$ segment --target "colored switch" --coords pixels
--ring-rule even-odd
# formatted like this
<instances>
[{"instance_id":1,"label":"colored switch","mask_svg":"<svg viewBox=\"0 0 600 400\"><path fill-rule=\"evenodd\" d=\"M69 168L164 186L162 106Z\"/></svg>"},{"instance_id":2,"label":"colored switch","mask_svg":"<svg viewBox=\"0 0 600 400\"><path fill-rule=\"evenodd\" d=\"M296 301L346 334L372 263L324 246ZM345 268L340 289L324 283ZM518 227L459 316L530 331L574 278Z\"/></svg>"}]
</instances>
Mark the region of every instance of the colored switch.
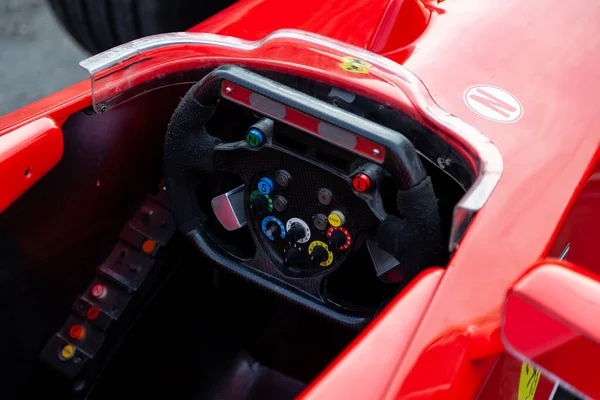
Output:
<instances>
[{"instance_id":1,"label":"colored switch","mask_svg":"<svg viewBox=\"0 0 600 400\"><path fill-rule=\"evenodd\" d=\"M259 180L258 185L258 189L261 194L265 195L270 194L273 190L274 186L273 182L270 178L264 177Z\"/></svg>"},{"instance_id":2,"label":"colored switch","mask_svg":"<svg viewBox=\"0 0 600 400\"><path fill-rule=\"evenodd\" d=\"M96 320L99 316L100 315L100 311L97 307L93 306L87 310L86 315L88 319L88 320L92 321Z\"/></svg>"},{"instance_id":3,"label":"colored switch","mask_svg":"<svg viewBox=\"0 0 600 400\"><path fill-rule=\"evenodd\" d=\"M265 138L262 132L255 128L251 128L248 132L246 136L246 142L252 147L259 147L263 145L265 141Z\"/></svg>"},{"instance_id":4,"label":"colored switch","mask_svg":"<svg viewBox=\"0 0 600 400\"><path fill-rule=\"evenodd\" d=\"M364 192L368 190L371 186L371 179L368 175L361 173L354 177L352 181L352 185L355 190L359 192Z\"/></svg>"},{"instance_id":5,"label":"colored switch","mask_svg":"<svg viewBox=\"0 0 600 400\"><path fill-rule=\"evenodd\" d=\"M157 247L157 243L154 240L148 239L142 243L142 249L144 253L148 254L152 254L156 248Z\"/></svg>"},{"instance_id":6,"label":"colored switch","mask_svg":"<svg viewBox=\"0 0 600 400\"><path fill-rule=\"evenodd\" d=\"M274 125L274 121L270 119L266 118L262 118L248 129L246 135L246 141L248 145L256 149L266 143L267 138L272 136L273 132Z\"/></svg>"},{"instance_id":7,"label":"colored switch","mask_svg":"<svg viewBox=\"0 0 600 400\"><path fill-rule=\"evenodd\" d=\"M75 346L74 346L70 344L67 344L61 348L60 351L60 358L65 361L70 360L75 354Z\"/></svg>"},{"instance_id":8,"label":"colored switch","mask_svg":"<svg viewBox=\"0 0 600 400\"><path fill-rule=\"evenodd\" d=\"M332 251L339 250L344 250L348 249L352 242L351 236L348 230L342 227L334 228L336 227L330 227L327 232L327 237L329 240L329 247Z\"/></svg>"},{"instance_id":9,"label":"colored switch","mask_svg":"<svg viewBox=\"0 0 600 400\"><path fill-rule=\"evenodd\" d=\"M92 296L93 296L98 299L102 299L107 296L108 291L105 285L99 283L97 284L96 284L92 287L91 292Z\"/></svg>"},{"instance_id":10,"label":"colored switch","mask_svg":"<svg viewBox=\"0 0 600 400\"><path fill-rule=\"evenodd\" d=\"M277 218L272 216L268 216L264 218L261 225L263 232L267 238L273 241L279 238L285 238L286 236L285 228L282 222Z\"/></svg>"},{"instance_id":11,"label":"colored switch","mask_svg":"<svg viewBox=\"0 0 600 400\"><path fill-rule=\"evenodd\" d=\"M328 218L328 222L334 227L338 227L342 226L345 222L345 218L344 214L340 211L338 210L334 210L329 214Z\"/></svg>"},{"instance_id":12,"label":"colored switch","mask_svg":"<svg viewBox=\"0 0 600 400\"><path fill-rule=\"evenodd\" d=\"M308 248L308 252L310 256L310 264L314 267L322 266L323 267L328 267L333 263L334 257L333 253L329 250L327 244L320 241L313 241Z\"/></svg>"},{"instance_id":13,"label":"colored switch","mask_svg":"<svg viewBox=\"0 0 600 400\"><path fill-rule=\"evenodd\" d=\"M74 324L69 330L69 335L72 339L76 340L80 340L84 338L85 334L85 329L82 325Z\"/></svg>"}]
</instances>

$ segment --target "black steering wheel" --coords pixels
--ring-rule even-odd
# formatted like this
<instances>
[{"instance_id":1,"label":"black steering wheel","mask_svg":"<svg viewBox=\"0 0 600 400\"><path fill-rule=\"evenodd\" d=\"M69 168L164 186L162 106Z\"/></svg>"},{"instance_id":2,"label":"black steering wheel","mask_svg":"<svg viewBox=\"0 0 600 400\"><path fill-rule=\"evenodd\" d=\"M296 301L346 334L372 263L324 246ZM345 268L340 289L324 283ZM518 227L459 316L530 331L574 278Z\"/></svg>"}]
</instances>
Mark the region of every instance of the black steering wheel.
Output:
<instances>
[{"instance_id":1,"label":"black steering wheel","mask_svg":"<svg viewBox=\"0 0 600 400\"><path fill-rule=\"evenodd\" d=\"M349 248L353 233L370 229L377 238L379 247L394 256L399 263L395 271L408 281L421 270L438 262L442 250L440 220L436 199L431 182L413 146L403 135L240 67L228 65L213 70L189 90L174 112L167 131L164 153L165 180L173 214L180 231L188 236L206 256L222 267L278 295L343 324L353 327L361 327L371 316L349 311L329 301L322 293L323 283L331 271L339 267L350 254ZM204 227L206 216L196 200L202 174L214 174L217 170L236 173L244 183L245 210L252 235L257 244L254 258L242 260L226 252L212 240ZM357 161L348 174L276 145L271 139L274 124L284 127L291 126L311 135L313 139L355 154ZM236 142L226 143L208 133L205 127L222 98L250 109L263 118L251 128L253 135ZM388 215L384 209L378 186L384 173L391 174L397 185L397 215ZM271 214L273 198L285 205L287 218ZM325 197L325 189L336 193L332 200ZM316 221L300 224L309 216L322 219ZM298 200L290 203L277 192ZM323 221L319 207L323 208L327 220ZM305 219L288 216L305 213ZM287 185L292 176L294 185ZM363 190L365 181L370 190Z\"/></svg>"}]
</instances>

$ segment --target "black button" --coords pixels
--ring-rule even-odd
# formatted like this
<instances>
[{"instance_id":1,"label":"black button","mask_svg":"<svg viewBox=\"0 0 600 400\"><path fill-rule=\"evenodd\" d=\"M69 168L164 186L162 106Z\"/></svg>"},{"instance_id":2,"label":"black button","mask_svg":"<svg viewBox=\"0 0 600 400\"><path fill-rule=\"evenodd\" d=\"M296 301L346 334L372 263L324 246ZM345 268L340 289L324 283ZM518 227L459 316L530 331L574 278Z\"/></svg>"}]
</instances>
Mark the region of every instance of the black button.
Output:
<instances>
[{"instance_id":1,"label":"black button","mask_svg":"<svg viewBox=\"0 0 600 400\"><path fill-rule=\"evenodd\" d=\"M290 242L294 243L297 242L302 239L306 236L306 230L302 224L296 222L291 224L290 228L287 232L286 236Z\"/></svg>"},{"instance_id":2,"label":"black button","mask_svg":"<svg viewBox=\"0 0 600 400\"><path fill-rule=\"evenodd\" d=\"M334 251L338 249L345 244L347 240L346 236L342 231L338 230L334 230L331 234L328 245L331 250Z\"/></svg>"},{"instance_id":3,"label":"black button","mask_svg":"<svg viewBox=\"0 0 600 400\"><path fill-rule=\"evenodd\" d=\"M316 268L320 266L320 264L328 259L328 251L322 246L319 245L315 246L311 254L310 261L312 265L312 266Z\"/></svg>"},{"instance_id":4,"label":"black button","mask_svg":"<svg viewBox=\"0 0 600 400\"><path fill-rule=\"evenodd\" d=\"M269 202L268 200L265 196L261 195L256 195L252 201L250 205L251 210L253 210L256 214L260 215L264 215L268 213L269 207Z\"/></svg>"}]
</instances>

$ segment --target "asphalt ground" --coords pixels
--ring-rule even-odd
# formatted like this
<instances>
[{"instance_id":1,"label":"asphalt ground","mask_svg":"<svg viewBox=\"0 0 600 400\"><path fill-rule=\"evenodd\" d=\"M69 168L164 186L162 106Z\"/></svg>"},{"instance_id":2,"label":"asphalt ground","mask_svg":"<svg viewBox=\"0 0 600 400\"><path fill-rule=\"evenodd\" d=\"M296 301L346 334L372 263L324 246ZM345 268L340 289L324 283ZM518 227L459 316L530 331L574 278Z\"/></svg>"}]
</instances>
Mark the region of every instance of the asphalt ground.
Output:
<instances>
[{"instance_id":1,"label":"asphalt ground","mask_svg":"<svg viewBox=\"0 0 600 400\"><path fill-rule=\"evenodd\" d=\"M87 78L87 74L77 63L90 56L74 42L58 22L45 0L0 0L0 116L8 113L70 85Z\"/></svg>"}]
</instances>

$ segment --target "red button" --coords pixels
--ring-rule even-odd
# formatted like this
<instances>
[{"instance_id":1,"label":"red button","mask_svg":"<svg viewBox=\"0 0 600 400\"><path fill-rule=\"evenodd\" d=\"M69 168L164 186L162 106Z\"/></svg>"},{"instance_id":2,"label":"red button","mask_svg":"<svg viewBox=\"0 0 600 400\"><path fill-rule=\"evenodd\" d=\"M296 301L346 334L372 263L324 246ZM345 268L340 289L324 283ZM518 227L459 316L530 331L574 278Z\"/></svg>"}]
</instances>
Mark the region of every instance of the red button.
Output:
<instances>
[{"instance_id":1,"label":"red button","mask_svg":"<svg viewBox=\"0 0 600 400\"><path fill-rule=\"evenodd\" d=\"M105 297L107 293L107 289L105 285L99 283L95 285L92 288L91 292L94 297L98 299L101 299Z\"/></svg>"},{"instance_id":2,"label":"red button","mask_svg":"<svg viewBox=\"0 0 600 400\"><path fill-rule=\"evenodd\" d=\"M69 332L70 337L76 340L81 340L85 335L85 328L84 328L80 325L74 325L70 327Z\"/></svg>"},{"instance_id":3,"label":"red button","mask_svg":"<svg viewBox=\"0 0 600 400\"><path fill-rule=\"evenodd\" d=\"M371 180L367 175L363 174L359 174L353 179L352 184L354 189L359 192L363 192L368 190L370 188L371 184Z\"/></svg>"},{"instance_id":4,"label":"red button","mask_svg":"<svg viewBox=\"0 0 600 400\"><path fill-rule=\"evenodd\" d=\"M87 310L87 318L92 321L97 319L99 316L100 312L98 308L93 306Z\"/></svg>"}]
</instances>

